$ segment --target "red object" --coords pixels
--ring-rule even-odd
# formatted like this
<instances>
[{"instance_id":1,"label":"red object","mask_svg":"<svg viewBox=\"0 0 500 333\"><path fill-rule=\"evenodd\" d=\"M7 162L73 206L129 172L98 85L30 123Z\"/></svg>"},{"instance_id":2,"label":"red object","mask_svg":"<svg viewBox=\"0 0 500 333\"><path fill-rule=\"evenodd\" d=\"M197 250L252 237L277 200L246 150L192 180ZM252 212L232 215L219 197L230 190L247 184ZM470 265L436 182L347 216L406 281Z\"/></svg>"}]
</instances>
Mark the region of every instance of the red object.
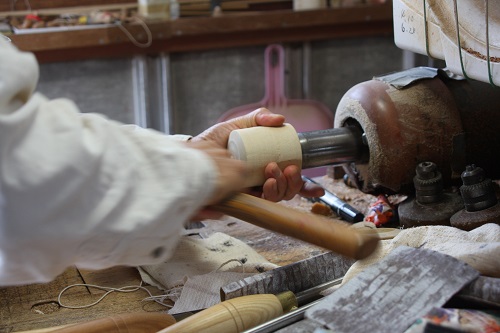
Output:
<instances>
[{"instance_id":1,"label":"red object","mask_svg":"<svg viewBox=\"0 0 500 333\"><path fill-rule=\"evenodd\" d=\"M27 14L25 17L25 19L35 21L42 21L42 19L38 16L34 14Z\"/></svg>"},{"instance_id":2,"label":"red object","mask_svg":"<svg viewBox=\"0 0 500 333\"><path fill-rule=\"evenodd\" d=\"M385 224L389 222L393 218L394 214L393 208L384 195L380 195L377 197L377 201L370 206L370 210L366 217L365 216L365 221L372 222L378 227L380 227Z\"/></svg>"}]
</instances>

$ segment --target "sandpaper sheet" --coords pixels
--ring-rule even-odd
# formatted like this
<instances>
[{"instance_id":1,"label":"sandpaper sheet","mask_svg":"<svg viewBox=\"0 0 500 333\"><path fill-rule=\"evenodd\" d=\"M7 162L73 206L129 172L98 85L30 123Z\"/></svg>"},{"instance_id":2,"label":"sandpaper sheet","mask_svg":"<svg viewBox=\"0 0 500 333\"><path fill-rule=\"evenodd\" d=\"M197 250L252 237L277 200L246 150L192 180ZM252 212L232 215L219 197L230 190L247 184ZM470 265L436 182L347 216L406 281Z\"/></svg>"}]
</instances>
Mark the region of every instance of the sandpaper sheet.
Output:
<instances>
[{"instance_id":1,"label":"sandpaper sheet","mask_svg":"<svg viewBox=\"0 0 500 333\"><path fill-rule=\"evenodd\" d=\"M305 317L327 327L337 333L374 332L403 332L418 319L435 307L441 307L455 294L479 276L479 272L465 263L445 254L426 249L400 246L378 263L371 266L359 274L315 306L306 311Z\"/></svg>"},{"instance_id":2,"label":"sandpaper sheet","mask_svg":"<svg viewBox=\"0 0 500 333\"><path fill-rule=\"evenodd\" d=\"M291 264L273 269L229 284L221 288L221 300L226 300L247 295L269 293L277 294L281 292L289 290L295 293L304 291L322 284L344 276L355 261L332 252L328 252L323 254Z\"/></svg>"}]
</instances>

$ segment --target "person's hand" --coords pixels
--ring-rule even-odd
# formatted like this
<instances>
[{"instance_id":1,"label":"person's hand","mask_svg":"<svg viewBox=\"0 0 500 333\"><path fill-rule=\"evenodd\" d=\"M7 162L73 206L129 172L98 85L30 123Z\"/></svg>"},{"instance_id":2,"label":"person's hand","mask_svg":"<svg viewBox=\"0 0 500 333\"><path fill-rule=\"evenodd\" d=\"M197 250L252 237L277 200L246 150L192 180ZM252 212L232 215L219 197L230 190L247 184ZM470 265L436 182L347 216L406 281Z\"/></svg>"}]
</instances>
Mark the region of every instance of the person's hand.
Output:
<instances>
[{"instance_id":1,"label":"person's hand","mask_svg":"<svg viewBox=\"0 0 500 333\"><path fill-rule=\"evenodd\" d=\"M220 202L227 198L233 193L242 191L245 185L245 180L248 170L245 162L232 158L228 150L224 149L214 142L210 141L197 141L189 144L189 147L203 151L206 154L212 159L216 166L217 172L216 182L213 194L207 202L205 207L192 218L194 220L213 219L220 218L223 214L213 211L209 207L212 205Z\"/></svg>"},{"instance_id":2,"label":"person's hand","mask_svg":"<svg viewBox=\"0 0 500 333\"><path fill-rule=\"evenodd\" d=\"M266 180L262 187L258 190L254 189L252 194L261 196L267 200L277 202L283 200L290 200L297 194L309 197L318 197L324 195L324 190L319 186L312 184L305 185L301 178L301 172L298 167L291 165L282 170L273 162L267 165L265 169L265 176ZM201 141L213 141L221 147L227 148L229 135L233 130L258 126L278 127L283 125L285 118L283 115L275 114L264 108L260 108L246 115L232 119L215 125L211 127L192 139L191 142L195 143Z\"/></svg>"}]
</instances>

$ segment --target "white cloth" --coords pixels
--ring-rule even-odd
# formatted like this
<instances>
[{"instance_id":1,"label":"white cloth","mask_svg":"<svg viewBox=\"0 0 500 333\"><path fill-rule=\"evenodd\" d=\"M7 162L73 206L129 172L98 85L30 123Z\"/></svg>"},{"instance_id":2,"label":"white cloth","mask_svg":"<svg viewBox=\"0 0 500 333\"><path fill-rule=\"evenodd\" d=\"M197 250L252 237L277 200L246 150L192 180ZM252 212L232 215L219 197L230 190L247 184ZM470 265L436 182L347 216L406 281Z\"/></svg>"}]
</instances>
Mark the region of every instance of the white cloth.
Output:
<instances>
[{"instance_id":1,"label":"white cloth","mask_svg":"<svg viewBox=\"0 0 500 333\"><path fill-rule=\"evenodd\" d=\"M169 290L184 285L188 278L217 271L221 272L236 271L234 272L257 273L280 267L271 263L244 242L221 232L217 232L205 239L198 239L188 236L182 237L180 242L171 258L163 263L152 265L142 265L139 270L144 281L157 287L163 290Z\"/></svg>"},{"instance_id":2,"label":"white cloth","mask_svg":"<svg viewBox=\"0 0 500 333\"><path fill-rule=\"evenodd\" d=\"M220 293L220 288L230 283L235 282L263 271L267 271L279 267L271 263L245 243L224 233L217 232L204 239L200 239L189 236L183 237L172 257L164 263L155 265L148 265L139 267L139 271L144 281L161 289L169 292L167 297L174 301L175 305L168 313L173 314L201 310L221 302ZM171 293L172 289L180 293L180 298L175 292Z\"/></svg>"},{"instance_id":3,"label":"white cloth","mask_svg":"<svg viewBox=\"0 0 500 333\"><path fill-rule=\"evenodd\" d=\"M418 248L420 247L429 249L443 253L454 257L468 264L485 276L500 277L500 226L490 222L471 231L464 231L453 227L445 226L426 226L404 229L393 240L382 240L381 244L373 254L366 258L358 261L349 269L344 278L342 285L371 265L377 263L393 250L402 245Z\"/></svg>"},{"instance_id":4,"label":"white cloth","mask_svg":"<svg viewBox=\"0 0 500 333\"><path fill-rule=\"evenodd\" d=\"M0 38L0 285L12 285L49 281L73 264L83 268L98 269L116 265L140 265L161 262L170 256L178 241L183 225L196 210L201 207L214 190L216 168L209 156L197 150L188 148L185 143L155 131L124 125L94 114L81 114L71 101L64 99L50 100L34 91L38 80L38 64L32 54L19 52L14 46Z\"/></svg>"}]
</instances>

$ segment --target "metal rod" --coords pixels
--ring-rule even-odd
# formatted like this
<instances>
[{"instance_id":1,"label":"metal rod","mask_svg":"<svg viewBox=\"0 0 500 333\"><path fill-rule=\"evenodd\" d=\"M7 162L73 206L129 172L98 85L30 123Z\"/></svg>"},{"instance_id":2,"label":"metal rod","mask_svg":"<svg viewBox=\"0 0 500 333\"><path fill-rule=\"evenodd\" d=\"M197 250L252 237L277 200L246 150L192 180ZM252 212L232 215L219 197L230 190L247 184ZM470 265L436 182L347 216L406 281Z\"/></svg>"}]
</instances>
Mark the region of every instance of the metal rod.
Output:
<instances>
[{"instance_id":1,"label":"metal rod","mask_svg":"<svg viewBox=\"0 0 500 333\"><path fill-rule=\"evenodd\" d=\"M367 150L367 146L363 144L362 135L361 131L355 127L342 127L323 130L298 133L299 140L302 150L302 168L304 169L329 165L335 165L358 161L363 157Z\"/></svg>"},{"instance_id":2,"label":"metal rod","mask_svg":"<svg viewBox=\"0 0 500 333\"><path fill-rule=\"evenodd\" d=\"M301 306L297 309L287 313L281 316L267 322L248 330L247 330L242 333L269 333L274 332L277 330L288 326L303 319L306 310L321 302L322 300L321 298ZM343 278L339 278L331 281L318 286L307 291L302 293L296 293L297 300L300 305L304 303L309 301L312 294L317 295L321 291L341 283Z\"/></svg>"}]
</instances>

